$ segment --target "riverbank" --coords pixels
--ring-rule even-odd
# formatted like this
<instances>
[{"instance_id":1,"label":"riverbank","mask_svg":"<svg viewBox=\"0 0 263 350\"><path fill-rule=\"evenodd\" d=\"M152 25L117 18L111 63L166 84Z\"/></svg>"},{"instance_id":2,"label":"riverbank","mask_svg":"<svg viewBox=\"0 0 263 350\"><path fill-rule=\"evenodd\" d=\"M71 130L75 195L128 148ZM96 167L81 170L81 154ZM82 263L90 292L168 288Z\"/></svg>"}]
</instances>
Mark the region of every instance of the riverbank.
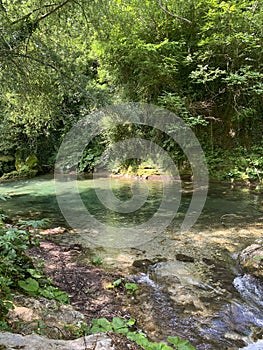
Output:
<instances>
[{"instance_id":1,"label":"riverbank","mask_svg":"<svg viewBox=\"0 0 263 350\"><path fill-rule=\"evenodd\" d=\"M3 208L13 221L50 218L49 229L45 236L45 240L63 247L74 252L72 258L78 269L78 264L104 270L118 275L115 281L121 278L128 278L117 286L105 290L125 300L120 306L125 310L125 314L130 315L137 320L136 326L145 332L156 342L165 341L168 336L178 335L194 344L198 350L209 349L228 349L231 345L235 350L246 344L247 337L253 330L256 325L262 322L261 306L254 308L249 299L243 300L233 285L233 281L241 273L238 267L237 254L246 247L262 237L262 196L254 193L249 189L236 188L232 189L228 186L216 185L210 186L205 207L195 227L190 232L180 232L178 228L191 200L191 190L183 188L180 208L175 219L169 227L155 235L152 240L142 243L135 241L133 246L120 249L108 246L107 234L101 245L96 245L92 240L94 236L94 227L87 227L86 232L58 229L67 225L59 210L56 199L53 177L46 177L1 184L1 194L8 194L11 198L1 203ZM83 179L77 183L83 200L89 210L96 215L98 220L108 220L120 227L134 223L134 215L124 217L121 213L105 213L104 208L99 206L94 197L93 181ZM140 217L147 222L153 203L159 203L162 193L162 187L159 182L149 181L148 185L150 193L149 199ZM113 179L112 183L114 191L124 200L129 198L134 181ZM126 295L125 283L134 281L139 288L132 297ZM104 189L105 179L97 179L97 188ZM241 281L245 287L252 280L245 277ZM145 234L155 232L151 227ZM81 293L83 299L87 298L86 293ZM73 210L75 203L70 203ZM54 251L54 256L61 254Z\"/></svg>"},{"instance_id":2,"label":"riverbank","mask_svg":"<svg viewBox=\"0 0 263 350\"><path fill-rule=\"evenodd\" d=\"M62 305L54 300L49 300L42 297L32 297L20 294L15 292L12 301L14 308L10 310L7 319L8 328L15 333L29 336L26 349L30 348L32 341L35 348L40 342L52 347L52 342L44 338L69 340L60 343L62 349L78 346L82 349L77 343L70 340L89 334L94 319L105 318L109 320L116 318L122 318L127 320L131 318L124 307L130 303L130 298L127 294L125 289L120 286L114 289L110 287L114 281L128 278L121 274L108 271L100 267L89 265L80 264L76 260L82 249L80 245L67 246L55 243L48 239L41 239L40 247L34 247L26 252L37 263L43 261L42 271L45 276L51 279L54 285L69 295L70 305ZM96 344L103 343L103 349L128 350L142 350L142 347L120 334L108 333L107 336L93 336L93 347L97 349ZM16 336L8 338L1 335L0 340L5 339L7 345L13 341L20 341L19 345L23 346L23 336L17 340ZM61 232L61 228L45 230L52 234L57 234ZM31 333L36 333L46 338L30 337ZM134 324L133 331L138 328ZM56 348L60 348L58 343Z\"/></svg>"},{"instance_id":3,"label":"riverbank","mask_svg":"<svg viewBox=\"0 0 263 350\"><path fill-rule=\"evenodd\" d=\"M99 260L93 259L93 265L87 265L78 262L78 256L83 253L83 249L79 244L69 245L57 244L52 239L52 235L63 234L66 230L61 227L42 231L42 238L39 246L27 250L28 256L39 265L39 261L43 261L42 271L44 276L51 280L54 286L67 293L71 305L63 305L54 300L48 300L42 297L31 297L14 292L12 302L13 306L7 316L8 331L12 330L15 334L0 332L0 342L5 350L13 349L13 346L22 346L26 343L25 349L41 349L40 343L49 349L56 345L56 349L67 350L73 347L80 350L88 350L87 344L91 345L93 350L140 350L147 349L152 350L157 349L157 344L153 343L147 335L150 330L154 331L154 325L148 325L146 332L142 330L136 320L140 318L145 312L143 306L139 305L140 299L137 295L147 293L147 286L138 286L130 276L94 265L100 265ZM167 337L168 342L179 345L175 349L195 350L188 341L177 337ZM162 342L159 346L168 350L172 350L175 348ZM106 333L104 337L102 334L88 335L94 333L94 326L97 333Z\"/></svg>"}]
</instances>

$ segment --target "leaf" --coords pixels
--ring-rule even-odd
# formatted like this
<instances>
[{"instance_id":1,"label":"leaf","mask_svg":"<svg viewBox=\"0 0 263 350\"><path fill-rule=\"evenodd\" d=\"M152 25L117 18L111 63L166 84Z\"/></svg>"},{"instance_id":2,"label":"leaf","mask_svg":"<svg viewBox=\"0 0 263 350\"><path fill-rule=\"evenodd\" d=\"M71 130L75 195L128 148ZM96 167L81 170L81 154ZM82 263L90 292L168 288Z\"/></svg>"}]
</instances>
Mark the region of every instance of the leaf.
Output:
<instances>
[{"instance_id":1,"label":"leaf","mask_svg":"<svg viewBox=\"0 0 263 350\"><path fill-rule=\"evenodd\" d=\"M136 319L132 318L130 318L128 322L126 324L127 326L131 326L135 325L136 321Z\"/></svg>"},{"instance_id":2,"label":"leaf","mask_svg":"<svg viewBox=\"0 0 263 350\"><path fill-rule=\"evenodd\" d=\"M144 334L140 333L129 332L127 335L127 337L128 339L136 342L137 344L143 346L141 347L148 346L149 349L149 344L153 344L151 343L150 343Z\"/></svg>"},{"instance_id":3,"label":"leaf","mask_svg":"<svg viewBox=\"0 0 263 350\"><path fill-rule=\"evenodd\" d=\"M181 339L180 337L174 337L168 336L167 339L168 342L176 346L178 350L195 350L195 348L191 345L189 341Z\"/></svg>"},{"instance_id":4,"label":"leaf","mask_svg":"<svg viewBox=\"0 0 263 350\"><path fill-rule=\"evenodd\" d=\"M126 282L125 287L127 290L132 292L133 293L137 290L139 289L137 284L135 283L127 283Z\"/></svg>"},{"instance_id":5,"label":"leaf","mask_svg":"<svg viewBox=\"0 0 263 350\"><path fill-rule=\"evenodd\" d=\"M107 330L107 331L112 329L111 323L105 318L100 318L99 320L98 318L98 322L97 320L99 326L100 326L106 330Z\"/></svg>"},{"instance_id":6,"label":"leaf","mask_svg":"<svg viewBox=\"0 0 263 350\"><path fill-rule=\"evenodd\" d=\"M97 332L99 333L103 333L114 330L113 329L111 323L105 318L102 318L98 319L93 319L92 322L92 326L91 330L93 334Z\"/></svg>"},{"instance_id":7,"label":"leaf","mask_svg":"<svg viewBox=\"0 0 263 350\"><path fill-rule=\"evenodd\" d=\"M130 330L126 327L122 328L121 328L117 330L114 331L121 334L127 335L127 334L129 331Z\"/></svg>"},{"instance_id":8,"label":"leaf","mask_svg":"<svg viewBox=\"0 0 263 350\"><path fill-rule=\"evenodd\" d=\"M32 293L33 291L33 293L37 292L39 288L39 284L35 279L31 278L27 278L25 281L21 280L18 281L18 283L19 287L23 289L27 292Z\"/></svg>"},{"instance_id":9,"label":"leaf","mask_svg":"<svg viewBox=\"0 0 263 350\"><path fill-rule=\"evenodd\" d=\"M42 296L43 296L49 299L54 299L59 301L62 303L67 304L69 303L69 299L67 293L63 291L60 290L60 289L53 286L47 286L49 287L41 288L39 292Z\"/></svg>"},{"instance_id":10,"label":"leaf","mask_svg":"<svg viewBox=\"0 0 263 350\"><path fill-rule=\"evenodd\" d=\"M116 287L120 285L124 279L125 278L122 278L118 279L113 282L113 286Z\"/></svg>"},{"instance_id":11,"label":"leaf","mask_svg":"<svg viewBox=\"0 0 263 350\"><path fill-rule=\"evenodd\" d=\"M30 275L36 279L38 279L42 277L41 273L38 271L34 269L29 269L31 268L27 269L27 271Z\"/></svg>"},{"instance_id":12,"label":"leaf","mask_svg":"<svg viewBox=\"0 0 263 350\"><path fill-rule=\"evenodd\" d=\"M118 330L118 329L126 327L126 324L124 320L118 317L114 317L112 321L112 325L114 330Z\"/></svg>"},{"instance_id":13,"label":"leaf","mask_svg":"<svg viewBox=\"0 0 263 350\"><path fill-rule=\"evenodd\" d=\"M91 333L94 334L101 333L105 333L105 329L104 331L102 328L97 325L95 327L94 325L91 329Z\"/></svg>"},{"instance_id":14,"label":"leaf","mask_svg":"<svg viewBox=\"0 0 263 350\"><path fill-rule=\"evenodd\" d=\"M42 219L40 220L21 220L17 223L22 226L20 227L26 228L30 227L34 229L40 228L44 228L47 227L47 226L50 221L49 219Z\"/></svg>"}]
</instances>

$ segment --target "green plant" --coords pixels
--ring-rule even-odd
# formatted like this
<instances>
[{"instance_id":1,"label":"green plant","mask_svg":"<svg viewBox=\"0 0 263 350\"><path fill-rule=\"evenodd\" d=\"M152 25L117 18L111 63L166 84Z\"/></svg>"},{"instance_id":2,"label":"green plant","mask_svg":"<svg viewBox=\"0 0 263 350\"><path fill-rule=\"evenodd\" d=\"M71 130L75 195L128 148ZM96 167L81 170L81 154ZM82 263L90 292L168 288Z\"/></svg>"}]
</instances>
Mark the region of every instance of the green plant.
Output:
<instances>
[{"instance_id":1,"label":"green plant","mask_svg":"<svg viewBox=\"0 0 263 350\"><path fill-rule=\"evenodd\" d=\"M134 327L136 320L132 318L128 320L123 319L118 317L114 317L111 322L105 318L95 319L92 320L91 334L99 333L103 333L112 332L124 334L128 339L135 342L139 345L146 350L175 350L173 349L182 350L196 350L189 342L178 337L173 337L169 336L167 339L168 343L169 343L175 347L172 347L164 343L157 344L152 342L148 340L146 335L139 331L134 331L130 328Z\"/></svg>"},{"instance_id":2,"label":"green plant","mask_svg":"<svg viewBox=\"0 0 263 350\"><path fill-rule=\"evenodd\" d=\"M27 250L34 247L39 246L39 239L37 236L37 228L41 225L46 225L46 220L36 221L32 220L28 222L25 221L21 222L16 226L0 221L0 257L1 261L0 268L0 321L5 321L5 318L8 312L13 306L11 300L11 294L13 290L20 290L27 294L35 296L37 295L41 295L47 298L57 300L62 303L66 303L70 302L66 293L51 285L51 283L38 268L34 266L33 260L26 254ZM24 228L30 228L29 230Z\"/></svg>"},{"instance_id":3,"label":"green plant","mask_svg":"<svg viewBox=\"0 0 263 350\"><path fill-rule=\"evenodd\" d=\"M102 259L100 257L96 256L92 258L92 264L96 266L98 266L102 264Z\"/></svg>"},{"instance_id":4,"label":"green plant","mask_svg":"<svg viewBox=\"0 0 263 350\"><path fill-rule=\"evenodd\" d=\"M91 334L91 332L90 328L86 322L79 322L81 323L71 324L66 324L65 322L64 326L74 338L78 338Z\"/></svg>"},{"instance_id":5,"label":"green plant","mask_svg":"<svg viewBox=\"0 0 263 350\"><path fill-rule=\"evenodd\" d=\"M107 286L107 289L112 289L116 287L119 287L122 283L124 280L124 278L120 278L116 280Z\"/></svg>"},{"instance_id":6,"label":"green plant","mask_svg":"<svg viewBox=\"0 0 263 350\"><path fill-rule=\"evenodd\" d=\"M0 321L0 331L9 331L9 332L11 331L10 327L9 327L7 322L5 321ZM0 349L1 350L1 346Z\"/></svg>"},{"instance_id":7,"label":"green plant","mask_svg":"<svg viewBox=\"0 0 263 350\"><path fill-rule=\"evenodd\" d=\"M125 288L129 294L134 294L139 288L137 284L135 283L126 283L125 286Z\"/></svg>"},{"instance_id":8,"label":"green plant","mask_svg":"<svg viewBox=\"0 0 263 350\"><path fill-rule=\"evenodd\" d=\"M50 285L45 285L41 287L39 283L36 279L30 277L25 280L19 280L18 283L19 287L25 292L30 295L34 296L41 295L46 298L49 299L53 299L65 304L69 304L69 299L67 293L60 290L60 289Z\"/></svg>"},{"instance_id":9,"label":"green plant","mask_svg":"<svg viewBox=\"0 0 263 350\"><path fill-rule=\"evenodd\" d=\"M125 279L126 278L119 278L107 286L107 289L121 288L125 290L126 290L128 296L134 295L134 294L139 288L137 284L132 282L128 282L124 283Z\"/></svg>"},{"instance_id":10,"label":"green plant","mask_svg":"<svg viewBox=\"0 0 263 350\"><path fill-rule=\"evenodd\" d=\"M46 218L39 220L18 220L20 221L16 224L20 227L24 229L28 229L31 228L36 230L37 229L42 228L46 228L50 222L50 220Z\"/></svg>"},{"instance_id":11,"label":"green plant","mask_svg":"<svg viewBox=\"0 0 263 350\"><path fill-rule=\"evenodd\" d=\"M196 349L188 342L190 341L184 340L178 337L174 337L168 336L167 339L168 342L175 346L176 346L177 349L184 350L192 350Z\"/></svg>"},{"instance_id":12,"label":"green plant","mask_svg":"<svg viewBox=\"0 0 263 350\"><path fill-rule=\"evenodd\" d=\"M0 328L1 330L3 326L4 327L5 322L4 320L6 315L8 314L9 310L14 309L14 306L10 300L3 300L0 296Z\"/></svg>"}]
</instances>

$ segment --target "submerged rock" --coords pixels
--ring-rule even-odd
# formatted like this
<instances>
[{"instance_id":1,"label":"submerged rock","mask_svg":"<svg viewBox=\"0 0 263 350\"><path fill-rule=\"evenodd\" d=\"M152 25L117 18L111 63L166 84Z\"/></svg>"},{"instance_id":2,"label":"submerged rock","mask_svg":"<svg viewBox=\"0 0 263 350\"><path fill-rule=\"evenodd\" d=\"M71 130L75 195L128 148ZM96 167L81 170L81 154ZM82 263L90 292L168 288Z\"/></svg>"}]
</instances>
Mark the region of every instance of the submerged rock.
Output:
<instances>
[{"instance_id":1,"label":"submerged rock","mask_svg":"<svg viewBox=\"0 0 263 350\"><path fill-rule=\"evenodd\" d=\"M263 246L260 244L252 244L246 248L240 253L239 257L239 261L240 265L244 271L250 273L259 278L263 279Z\"/></svg>"},{"instance_id":2,"label":"submerged rock","mask_svg":"<svg viewBox=\"0 0 263 350\"><path fill-rule=\"evenodd\" d=\"M78 350L92 349L97 350L113 350L115 349L114 345L111 345L112 341L108 336L103 334L87 336L74 340L59 340L49 339L45 337L36 334L32 334L24 336L19 334L15 334L7 332L0 332L0 349L9 350L17 349L30 350L73 350L71 349Z\"/></svg>"}]
</instances>

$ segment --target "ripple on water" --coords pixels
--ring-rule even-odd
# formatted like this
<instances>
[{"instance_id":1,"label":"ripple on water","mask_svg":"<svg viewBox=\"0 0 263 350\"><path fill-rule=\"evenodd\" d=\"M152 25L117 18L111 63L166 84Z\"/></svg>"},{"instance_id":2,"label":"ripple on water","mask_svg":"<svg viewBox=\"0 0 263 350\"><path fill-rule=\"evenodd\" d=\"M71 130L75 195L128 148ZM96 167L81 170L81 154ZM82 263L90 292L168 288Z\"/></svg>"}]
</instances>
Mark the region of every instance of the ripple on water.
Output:
<instances>
[{"instance_id":1,"label":"ripple on water","mask_svg":"<svg viewBox=\"0 0 263 350\"><path fill-rule=\"evenodd\" d=\"M240 294L247 302L248 303L254 305L258 307L263 311L263 284L261 280L251 275L247 274L244 274L246 275L236 277L233 282L234 287L235 287Z\"/></svg>"}]
</instances>

